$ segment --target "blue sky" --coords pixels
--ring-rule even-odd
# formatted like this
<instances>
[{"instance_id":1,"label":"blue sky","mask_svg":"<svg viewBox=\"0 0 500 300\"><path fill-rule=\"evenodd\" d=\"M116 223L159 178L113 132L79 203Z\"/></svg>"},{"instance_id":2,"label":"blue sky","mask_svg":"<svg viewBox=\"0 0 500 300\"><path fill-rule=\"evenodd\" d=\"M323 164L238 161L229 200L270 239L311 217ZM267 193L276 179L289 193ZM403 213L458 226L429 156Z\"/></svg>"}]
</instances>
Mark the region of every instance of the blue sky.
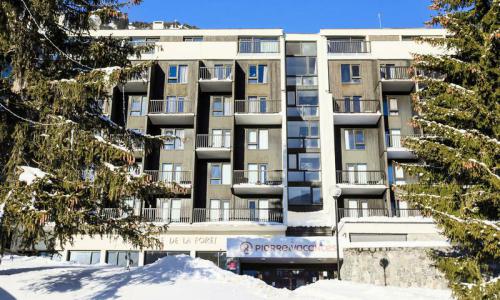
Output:
<instances>
[{"instance_id":1,"label":"blue sky","mask_svg":"<svg viewBox=\"0 0 500 300\"><path fill-rule=\"evenodd\" d=\"M316 33L322 28L379 28L379 23L377 15L381 12L382 26L388 28L423 27L425 22L430 18L431 12L428 8L431 0L247 0L243 1L239 0L144 0L140 6L133 6L126 11L132 21L176 20L203 28L283 28L289 33Z\"/></svg>"}]
</instances>

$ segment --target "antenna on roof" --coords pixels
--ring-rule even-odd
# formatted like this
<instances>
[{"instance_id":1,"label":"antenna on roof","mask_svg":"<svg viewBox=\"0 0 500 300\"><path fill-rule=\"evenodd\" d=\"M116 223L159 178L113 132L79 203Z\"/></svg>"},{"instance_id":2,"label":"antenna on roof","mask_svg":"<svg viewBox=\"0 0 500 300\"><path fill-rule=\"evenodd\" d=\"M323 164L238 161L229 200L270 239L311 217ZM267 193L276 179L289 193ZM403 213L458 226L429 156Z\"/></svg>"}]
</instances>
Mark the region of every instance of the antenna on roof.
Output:
<instances>
[{"instance_id":1,"label":"antenna on roof","mask_svg":"<svg viewBox=\"0 0 500 300\"><path fill-rule=\"evenodd\" d=\"M379 28L381 29L382 27L382 20L381 13L378 13Z\"/></svg>"}]
</instances>

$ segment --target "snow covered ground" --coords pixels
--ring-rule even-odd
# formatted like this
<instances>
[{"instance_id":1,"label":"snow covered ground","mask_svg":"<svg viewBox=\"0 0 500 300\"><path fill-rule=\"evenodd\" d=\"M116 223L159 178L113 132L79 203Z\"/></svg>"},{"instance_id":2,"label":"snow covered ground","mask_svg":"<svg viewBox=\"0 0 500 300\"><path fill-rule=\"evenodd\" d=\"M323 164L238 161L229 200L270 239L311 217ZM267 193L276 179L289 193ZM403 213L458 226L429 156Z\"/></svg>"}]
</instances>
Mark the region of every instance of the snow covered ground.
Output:
<instances>
[{"instance_id":1,"label":"snow covered ground","mask_svg":"<svg viewBox=\"0 0 500 300\"><path fill-rule=\"evenodd\" d=\"M220 269L208 261L187 256L167 257L147 266L134 268L128 271L123 268L104 265L87 266L64 262L58 262L45 258L15 256L12 261L7 255L0 266L0 300L21 299L52 299L156 299L239 300L281 299L286 300L367 299L373 300L386 299L450 299L450 290L410 289L369 285L343 281L325 280L291 291L270 287L260 280L245 276L240 276Z\"/></svg>"}]
</instances>

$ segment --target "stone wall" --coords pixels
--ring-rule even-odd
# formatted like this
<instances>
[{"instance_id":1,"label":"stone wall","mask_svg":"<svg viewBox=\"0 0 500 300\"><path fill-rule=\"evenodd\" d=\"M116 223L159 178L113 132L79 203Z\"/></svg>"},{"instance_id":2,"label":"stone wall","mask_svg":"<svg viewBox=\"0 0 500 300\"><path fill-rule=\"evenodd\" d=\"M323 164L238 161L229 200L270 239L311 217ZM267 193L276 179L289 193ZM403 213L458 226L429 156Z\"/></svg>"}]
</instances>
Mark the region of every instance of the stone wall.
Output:
<instances>
[{"instance_id":1,"label":"stone wall","mask_svg":"<svg viewBox=\"0 0 500 300\"><path fill-rule=\"evenodd\" d=\"M341 273L342 279L357 282L384 285L384 271L380 264L381 259L385 258L389 261L386 270L386 279L387 285L403 287L417 287L441 289L447 288L447 281L443 274L435 267L434 263L428 254L430 250L429 248L406 248L400 247L380 248L351 248L343 250L343 263L341 269Z\"/></svg>"}]
</instances>

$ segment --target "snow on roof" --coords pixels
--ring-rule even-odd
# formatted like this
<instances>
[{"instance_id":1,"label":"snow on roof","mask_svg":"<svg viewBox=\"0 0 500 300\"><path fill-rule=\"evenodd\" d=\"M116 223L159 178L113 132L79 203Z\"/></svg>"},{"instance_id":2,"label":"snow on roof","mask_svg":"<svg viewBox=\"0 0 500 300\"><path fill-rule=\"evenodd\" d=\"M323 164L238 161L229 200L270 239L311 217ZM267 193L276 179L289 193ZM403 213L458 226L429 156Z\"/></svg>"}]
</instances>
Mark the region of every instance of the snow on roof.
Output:
<instances>
[{"instance_id":1,"label":"snow on roof","mask_svg":"<svg viewBox=\"0 0 500 300\"><path fill-rule=\"evenodd\" d=\"M19 181L24 182L28 185L30 185L37 179L41 179L48 175L44 172L37 168L35 168L27 166L20 166L20 167L23 171L19 176Z\"/></svg>"},{"instance_id":2,"label":"snow on roof","mask_svg":"<svg viewBox=\"0 0 500 300\"><path fill-rule=\"evenodd\" d=\"M298 212L288 211L288 217L287 226L313 227L332 226L334 221L333 216L326 211L308 212Z\"/></svg>"}]
</instances>

